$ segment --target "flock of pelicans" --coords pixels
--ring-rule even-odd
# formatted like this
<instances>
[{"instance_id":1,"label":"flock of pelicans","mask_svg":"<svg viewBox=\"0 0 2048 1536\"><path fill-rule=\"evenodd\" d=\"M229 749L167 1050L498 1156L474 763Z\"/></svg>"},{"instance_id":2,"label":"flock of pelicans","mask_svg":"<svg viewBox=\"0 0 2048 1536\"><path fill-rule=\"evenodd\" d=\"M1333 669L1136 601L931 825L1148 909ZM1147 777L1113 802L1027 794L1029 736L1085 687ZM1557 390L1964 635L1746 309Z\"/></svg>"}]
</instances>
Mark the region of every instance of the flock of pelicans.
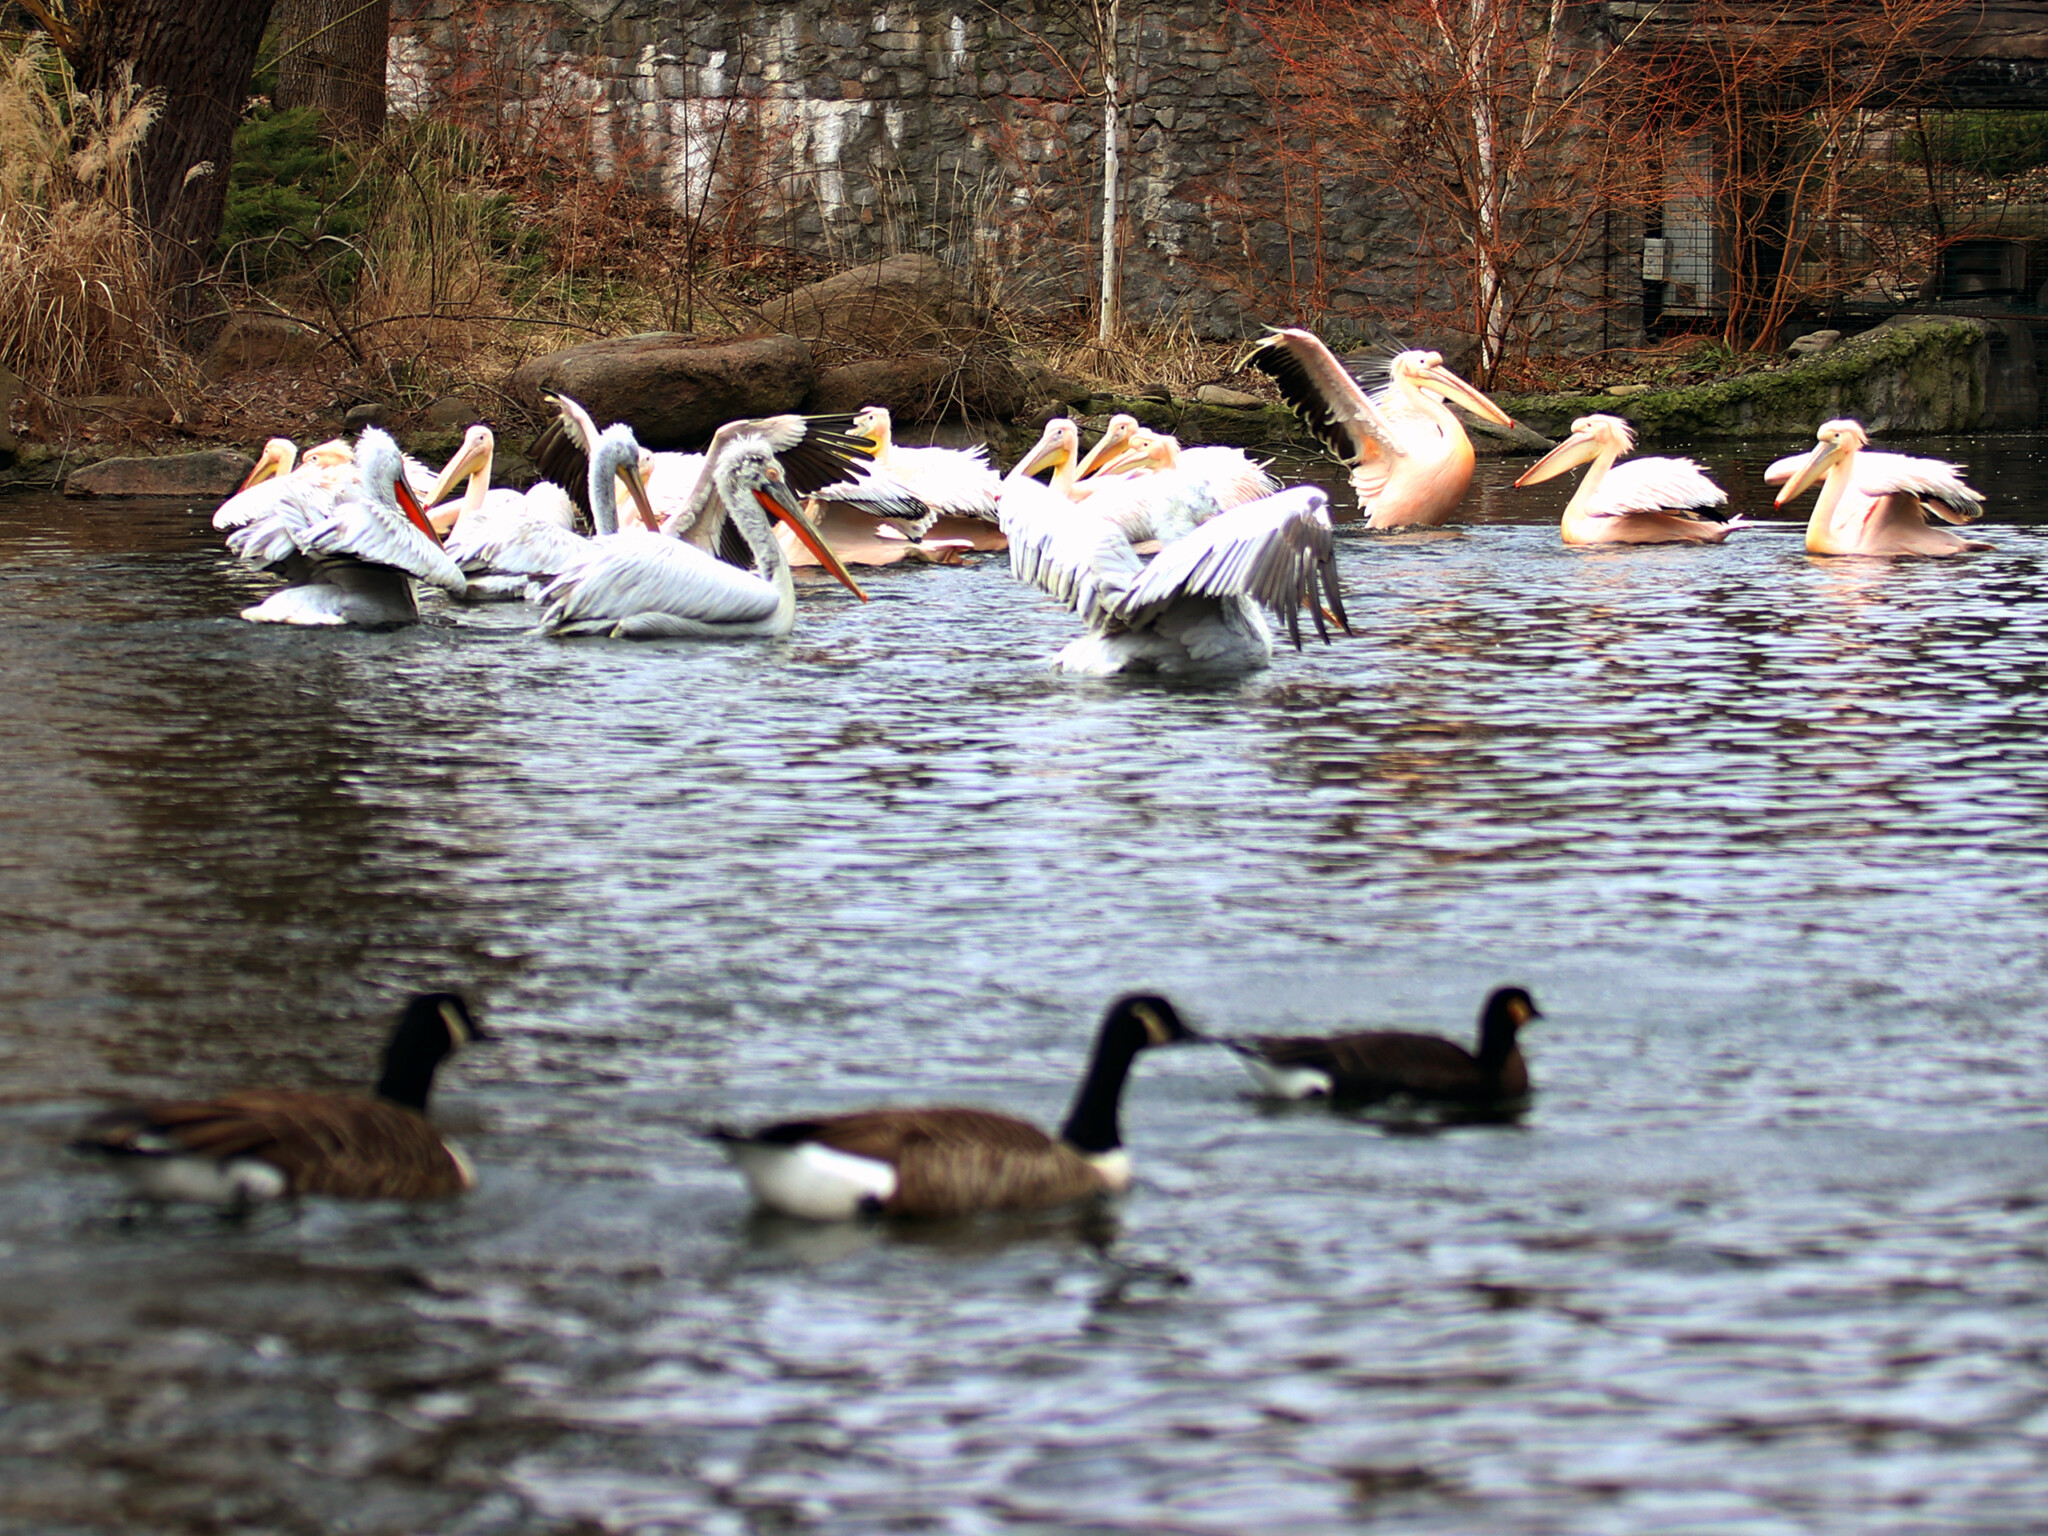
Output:
<instances>
[{"instance_id":1,"label":"flock of pelicans","mask_svg":"<svg viewBox=\"0 0 2048 1536\"><path fill-rule=\"evenodd\" d=\"M849 1220L868 1214L922 1218L1046 1210L1124 1192L1132 1178L1118 1123L1124 1084L1140 1051L1203 1040L1162 996L1130 995L1113 1002L1098 1030L1089 1063L1057 1137L1006 1113L955 1106L893 1107L783 1121L749 1132L709 1129L764 1209L811 1221ZM411 999L391 1036L375 1096L272 1089L238 1092L209 1100L129 1103L108 1109L89 1121L73 1147L107 1160L147 1202L199 1201L241 1214L260 1202L311 1195L367 1199L434 1199L474 1188L475 1168L425 1117L438 1063L467 1043L488 1038L459 994L434 992ZM1510 1117L1526 1103L1531 1085L1516 1035L1540 1014L1525 989L1504 986L1485 1000L1476 1052L1435 1036L1386 1030L1329 1037L1216 1037L1244 1060L1265 1093L1282 1098L1324 1097L1347 1104L1414 1103L1481 1118Z\"/></svg>"},{"instance_id":2,"label":"flock of pelicans","mask_svg":"<svg viewBox=\"0 0 2048 1536\"><path fill-rule=\"evenodd\" d=\"M818 565L866 600L849 566L958 561L966 551L1008 548L1012 573L1074 610L1086 629L1053 663L1071 673L1248 671L1271 661L1273 614L1299 647L1302 611L1327 640L1327 621L1347 628L1325 492L1279 482L1236 448L1187 448L1120 415L1084 455L1072 420L1056 419L1006 476L981 451L897 446L884 407L840 417L783 416L727 424L702 454L647 452L624 422L600 429L574 400L558 398L559 416L535 450L547 478L523 493L490 485L495 440L478 424L441 472L407 459L381 430L306 451L277 438L213 520L237 555L282 576L286 585L242 616L257 622L384 627L417 620L416 582L463 601L528 600L539 606L539 634L633 639L780 636L795 623L794 565ZM1450 518L1470 486L1475 454L1451 403L1498 425L1513 421L1431 352L1399 352L1369 393L1311 332L1283 329L1250 353L1350 475L1369 528L1431 527ZM1818 554L1947 555L1985 547L1930 523L1974 521L1983 501L1949 464L1867 451L1868 437L1854 421L1822 425L1815 449L1770 466L1779 505L1819 485L1806 548ZM1567 544L1720 543L1746 521L1726 515L1727 495L1689 459L1621 458L1634 444L1625 421L1594 414L1515 483L1523 487L1586 466L1561 520Z\"/></svg>"},{"instance_id":3,"label":"flock of pelicans","mask_svg":"<svg viewBox=\"0 0 2048 1536\"><path fill-rule=\"evenodd\" d=\"M1063 601L1086 625L1055 663L1070 672L1249 670L1271 659L1270 610L1300 643L1299 613L1344 625L1325 493L1311 485L1284 489L1238 450L1181 446L1120 417L1084 456L1073 422L1058 419L1006 477L980 453L895 446L887 411L730 423L701 455L645 452L624 423L601 429L565 398L536 455L555 477L522 494L489 487L494 440L480 425L439 473L408 463L382 431L296 454L279 440L215 518L237 555L282 574L287 584L243 617L292 624L393 625L417 619L414 581L465 599L535 601L541 634L691 639L787 634L795 617L792 563L816 563L860 595L849 565L957 561L964 550L1008 547L1013 573ZM1041 1209L1123 1190L1131 1177L1117 1122L1124 1081L1141 1050L1200 1039L1163 997L1130 995L1110 1007L1067 1119L1056 1137L1012 1116L958 1107L890 1108L788 1121L750 1132L711 1130L764 1207L810 1219ZM204 1101L123 1104L94 1118L76 1145L111 1160L143 1196L231 1205L306 1194L431 1199L471 1188L474 1170L424 1116L438 1062L484 1033L457 994L415 997L394 1031L374 1097L263 1089ZM1433 525L1452 515L1471 480L1474 452L1448 401L1501 424L1510 418L1429 352L1396 354L1382 386L1368 394L1311 333L1277 331L1251 355L1343 463L1374 528ZM1539 1015L1526 990L1503 987L1486 1001L1476 1050L1410 1032L1224 1039L1272 1095L1445 1104L1471 1114L1513 1113L1530 1091L1516 1031ZM1983 501L1948 464L1872 452L1855 422L1821 426L1815 449L1770 466L1779 505L1819 485L1806 547L1822 554L1947 555L1984 547L1929 523L1973 521ZM1721 543L1743 520L1718 515L1728 496L1687 459L1620 459L1633 443L1624 421L1588 415L1516 484L1587 466L1561 520L1567 543Z\"/></svg>"}]
</instances>

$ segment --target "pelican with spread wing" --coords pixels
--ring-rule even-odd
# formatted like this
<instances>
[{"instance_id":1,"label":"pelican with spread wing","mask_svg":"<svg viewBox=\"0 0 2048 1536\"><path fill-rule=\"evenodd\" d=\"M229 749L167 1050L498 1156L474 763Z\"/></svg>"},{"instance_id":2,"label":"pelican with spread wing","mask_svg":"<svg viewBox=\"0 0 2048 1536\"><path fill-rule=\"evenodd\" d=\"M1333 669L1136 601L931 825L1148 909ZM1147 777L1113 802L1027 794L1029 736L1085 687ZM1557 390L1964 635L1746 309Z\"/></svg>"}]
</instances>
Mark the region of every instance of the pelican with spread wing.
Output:
<instances>
[{"instance_id":1,"label":"pelican with spread wing","mask_svg":"<svg viewBox=\"0 0 2048 1536\"><path fill-rule=\"evenodd\" d=\"M1126 526L1013 473L1001 502L1014 576L1041 588L1080 615L1090 632L1061 650L1052 665L1063 672L1100 676L1123 672L1224 673L1254 671L1270 664L1274 642L1265 609L1284 614L1293 643L1300 645L1299 609L1306 605L1325 640L1324 604L1339 624L1346 624L1336 573L1326 494L1316 487L1297 487L1226 511L1212 502L1196 527L1167 543L1149 565L1143 561Z\"/></svg>"},{"instance_id":2,"label":"pelican with spread wing","mask_svg":"<svg viewBox=\"0 0 2048 1536\"><path fill-rule=\"evenodd\" d=\"M240 615L249 621L324 626L388 627L416 622L419 616L411 581L416 579L459 595L467 584L459 567L449 558L407 483L404 462L395 441L375 428L364 431L354 450L355 475L337 487L309 482L231 532L227 544L238 557L283 575L289 585Z\"/></svg>"},{"instance_id":3,"label":"pelican with spread wing","mask_svg":"<svg viewBox=\"0 0 2048 1536\"><path fill-rule=\"evenodd\" d=\"M1439 353L1415 350L1399 352L1389 361L1386 385L1368 395L1328 348L1309 331L1283 328L1255 345L1247 361L1275 379L1283 396L1333 456L1350 467L1353 487L1371 529L1434 526L1444 523L1461 503L1472 477L1476 457L1463 426L1444 402L1453 401L1485 420L1511 428L1515 422L1480 391L1446 367Z\"/></svg>"},{"instance_id":4,"label":"pelican with spread wing","mask_svg":"<svg viewBox=\"0 0 2048 1536\"><path fill-rule=\"evenodd\" d=\"M1981 516L1984 497L1962 481L1960 467L1941 461L1866 450L1870 438L1858 422L1843 419L1826 422L1816 431L1817 446L1801 460L1781 460L1766 471L1767 482L1790 470L1775 500L1780 507L1817 484L1822 487L1806 532L1806 549L1813 554L1881 556L1947 556L1994 547L1931 525L1930 514L1952 524L1968 524Z\"/></svg>"},{"instance_id":5,"label":"pelican with spread wing","mask_svg":"<svg viewBox=\"0 0 2048 1536\"><path fill-rule=\"evenodd\" d=\"M640 532L594 541L590 555L558 576L544 591L540 633L558 635L604 635L626 639L775 637L789 633L795 621L795 590L789 567L768 523L771 517L790 525L834 575L865 601L865 594L805 520L770 441L763 436L741 432L718 449L710 464L711 503L686 531L692 538ZM750 553L746 569L713 554L728 522ZM630 429L617 423L603 436L630 441ZM598 490L595 458L591 489Z\"/></svg>"},{"instance_id":6,"label":"pelican with spread wing","mask_svg":"<svg viewBox=\"0 0 2048 1536\"><path fill-rule=\"evenodd\" d=\"M1516 488L1539 483L1580 465L1588 466L1560 521L1563 542L1574 545L1615 544L1720 543L1748 521L1739 517L1726 518L1727 493L1691 459L1647 457L1615 462L1634 447L1634 432L1622 418L1598 414L1575 419L1570 435L1515 481Z\"/></svg>"}]
</instances>

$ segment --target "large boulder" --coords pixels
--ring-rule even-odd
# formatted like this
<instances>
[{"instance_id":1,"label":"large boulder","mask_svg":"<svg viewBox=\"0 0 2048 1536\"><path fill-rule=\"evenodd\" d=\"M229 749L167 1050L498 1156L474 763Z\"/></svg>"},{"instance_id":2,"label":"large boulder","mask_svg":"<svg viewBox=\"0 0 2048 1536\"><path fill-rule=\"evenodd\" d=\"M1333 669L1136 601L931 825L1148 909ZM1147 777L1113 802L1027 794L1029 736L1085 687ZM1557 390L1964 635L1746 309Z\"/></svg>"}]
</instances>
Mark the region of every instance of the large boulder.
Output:
<instances>
[{"instance_id":1,"label":"large boulder","mask_svg":"<svg viewBox=\"0 0 2048 1536\"><path fill-rule=\"evenodd\" d=\"M997 348L973 347L957 352L924 352L858 361L820 370L817 384L803 404L806 412L850 412L870 404L886 405L897 420L908 421L935 420L951 414L1009 420L1023 408L1027 393L1025 376L1006 352Z\"/></svg>"},{"instance_id":2,"label":"large boulder","mask_svg":"<svg viewBox=\"0 0 2048 1536\"><path fill-rule=\"evenodd\" d=\"M629 423L644 446L660 449L697 446L728 420L794 411L816 382L810 348L796 336L781 335L706 344L676 333L654 333L581 345L533 359L516 370L508 383L511 394L536 414L553 414L542 397L549 392L567 394L583 405L601 428L617 420Z\"/></svg>"},{"instance_id":3,"label":"large boulder","mask_svg":"<svg viewBox=\"0 0 2048 1536\"><path fill-rule=\"evenodd\" d=\"M244 370L274 367L304 368L320 349L322 338L308 327L280 315L249 314L231 318L208 349L200 365L203 378L214 383Z\"/></svg>"},{"instance_id":4,"label":"large boulder","mask_svg":"<svg viewBox=\"0 0 2048 1536\"><path fill-rule=\"evenodd\" d=\"M987 336L988 317L959 287L946 265L931 256L913 253L892 257L809 284L762 308L763 317L775 328L811 342L822 363L838 363L869 357L901 355L923 351L964 349Z\"/></svg>"},{"instance_id":5,"label":"large boulder","mask_svg":"<svg viewBox=\"0 0 2048 1536\"><path fill-rule=\"evenodd\" d=\"M238 451L224 449L174 455L107 459L74 471L64 482L64 495L77 497L184 497L219 500L232 493L253 467L254 459Z\"/></svg>"}]
</instances>

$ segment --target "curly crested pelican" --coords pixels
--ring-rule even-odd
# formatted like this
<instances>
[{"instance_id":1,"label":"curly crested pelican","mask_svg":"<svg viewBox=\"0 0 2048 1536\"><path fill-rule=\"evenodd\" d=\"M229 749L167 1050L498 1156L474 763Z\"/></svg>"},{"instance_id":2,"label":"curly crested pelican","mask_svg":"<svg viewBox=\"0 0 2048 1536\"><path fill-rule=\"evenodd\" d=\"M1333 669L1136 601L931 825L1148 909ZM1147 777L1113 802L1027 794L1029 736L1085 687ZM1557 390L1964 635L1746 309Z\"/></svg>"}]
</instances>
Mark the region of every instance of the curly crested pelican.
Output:
<instances>
[{"instance_id":1,"label":"curly crested pelican","mask_svg":"<svg viewBox=\"0 0 2048 1536\"><path fill-rule=\"evenodd\" d=\"M1063 649L1052 663L1058 671L1097 676L1129 671L1224 673L1256 670L1270 664L1274 642L1264 609L1284 613L1293 642L1300 646L1298 611L1305 603L1325 640L1323 600L1339 624L1346 623L1336 576L1326 494L1316 487L1298 487L1225 511L1197 484L1181 508L1195 524L1173 537L1147 565L1141 558L1133 534L1155 535L1095 510L1095 500L1077 506L1046 486L1013 476L1001 502L1013 576L1045 591L1079 614L1090 632Z\"/></svg>"},{"instance_id":2,"label":"curly crested pelican","mask_svg":"<svg viewBox=\"0 0 2048 1536\"><path fill-rule=\"evenodd\" d=\"M397 443L374 427L361 434L354 452L355 476L334 487L308 483L278 498L267 512L229 533L228 548L241 558L283 575L289 585L240 615L249 621L322 626L389 627L418 621L411 577L459 595L467 584L459 567L449 558L407 483Z\"/></svg>"},{"instance_id":3,"label":"curly crested pelican","mask_svg":"<svg viewBox=\"0 0 2048 1536\"><path fill-rule=\"evenodd\" d=\"M453 1196L474 1187L474 1170L461 1152L437 1134L425 1113L439 1062L462 1046L491 1038L476 1024L462 998L452 992L418 995L409 1002L389 1040L375 1096L280 1089L244 1090L206 1101L143 1102L110 1108L90 1120L72 1145L77 1150L105 1158L145 1199L198 1201L242 1208L259 1201L313 1194L356 1199L426 1199Z\"/></svg>"},{"instance_id":4,"label":"curly crested pelican","mask_svg":"<svg viewBox=\"0 0 2048 1536\"><path fill-rule=\"evenodd\" d=\"M789 1215L819 1221L851 1219L867 1213L939 1219L982 1212L1040 1210L1122 1193L1131 1183L1131 1166L1120 1135L1119 1102L1132 1064L1140 1051L1196 1039L1164 997L1136 995L1114 1002L1098 1031L1090 1063L1058 1138L1008 1114L951 1106L889 1108L788 1121L745 1134L717 1127L709 1132L744 1176L758 1205Z\"/></svg>"},{"instance_id":5,"label":"curly crested pelican","mask_svg":"<svg viewBox=\"0 0 2048 1536\"><path fill-rule=\"evenodd\" d=\"M1514 421L1475 387L1445 367L1440 353L1414 350L1400 352L1389 361L1387 383L1369 396L1326 346L1309 331L1284 328L1256 343L1247 360L1277 381L1282 394L1334 457L1351 468L1352 485L1371 529L1441 525L1457 509L1471 481L1476 456L1464 428L1444 402L1453 401L1486 420L1512 428Z\"/></svg>"},{"instance_id":6,"label":"curly crested pelican","mask_svg":"<svg viewBox=\"0 0 2048 1536\"><path fill-rule=\"evenodd\" d=\"M1250 1036L1225 1039L1221 1042L1239 1055L1267 1095L1292 1099L1322 1096L1365 1103L1397 1097L1471 1104L1496 1104L1525 1098L1530 1090L1529 1075L1517 1040L1518 1029L1541 1016L1526 989L1503 986L1487 997L1480 1018L1477 1052L1436 1036L1396 1031L1377 1031L1329 1037Z\"/></svg>"},{"instance_id":7,"label":"curly crested pelican","mask_svg":"<svg viewBox=\"0 0 2048 1536\"><path fill-rule=\"evenodd\" d=\"M1539 483L1580 465L1589 465L1561 518L1562 541L1574 545L1617 544L1720 543L1736 528L1749 526L1745 519L1716 517L1710 509L1725 507L1728 496L1692 459L1649 457L1614 462L1635 445L1630 424L1614 416L1595 414L1574 420L1569 438L1552 449L1515 482L1516 489Z\"/></svg>"},{"instance_id":8,"label":"curly crested pelican","mask_svg":"<svg viewBox=\"0 0 2048 1536\"><path fill-rule=\"evenodd\" d=\"M1961 467L1940 461L1866 450L1869 438L1860 423L1838 418L1816 429L1817 446L1801 461L1778 461L1766 475L1767 480L1789 467L1792 474L1774 499L1780 507L1817 483L1822 487L1806 532L1806 549L1813 554L1883 556L1946 556L1995 547L1930 525L1930 514L1953 524L1969 524L1982 515L1983 496L1963 482Z\"/></svg>"},{"instance_id":9,"label":"curly crested pelican","mask_svg":"<svg viewBox=\"0 0 2048 1536\"><path fill-rule=\"evenodd\" d=\"M728 441L711 465L715 502L696 530L713 549L728 518L751 553L750 568L741 569L681 537L642 533L595 541L590 554L556 578L540 596L546 608L538 626L541 634L602 635L629 639L774 637L787 634L794 625L795 591L788 564L769 526L770 516L789 525L838 579L865 602L865 594L804 518L768 439L747 433ZM616 423L601 440L631 442L630 428ZM598 492L596 462L593 458L592 490Z\"/></svg>"}]
</instances>

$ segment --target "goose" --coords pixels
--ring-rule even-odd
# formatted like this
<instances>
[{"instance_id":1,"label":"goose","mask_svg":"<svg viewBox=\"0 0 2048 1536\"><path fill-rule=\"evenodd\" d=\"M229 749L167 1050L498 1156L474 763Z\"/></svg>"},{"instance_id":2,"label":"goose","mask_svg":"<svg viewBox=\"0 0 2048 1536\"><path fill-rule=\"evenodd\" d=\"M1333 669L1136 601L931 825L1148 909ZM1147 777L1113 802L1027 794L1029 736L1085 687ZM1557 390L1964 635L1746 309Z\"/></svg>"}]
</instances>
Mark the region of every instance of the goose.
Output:
<instances>
[{"instance_id":1,"label":"goose","mask_svg":"<svg viewBox=\"0 0 2048 1536\"><path fill-rule=\"evenodd\" d=\"M1026 1121L993 1111L952 1106L885 1108L783 1122L745 1133L717 1127L708 1132L744 1176L758 1205L787 1215L819 1221L848 1220L867 1213L920 1218L954 1217L983 1212L1040 1210L1124 1192L1131 1182L1130 1161L1122 1146L1118 1111L1125 1080L1139 1051L1195 1039L1166 998L1131 994L1112 1003L1099 1029L1090 1062L1057 1138Z\"/></svg>"},{"instance_id":2,"label":"goose","mask_svg":"<svg viewBox=\"0 0 2048 1536\"><path fill-rule=\"evenodd\" d=\"M1417 350L1400 351L1387 364L1387 383L1369 396L1313 332L1282 328L1255 345L1247 361L1275 379L1284 398L1335 458L1350 466L1353 487L1371 529L1432 526L1443 524L1461 503L1473 475L1475 455L1465 429L1444 402L1452 399L1481 418L1512 428L1514 421L1480 391L1444 366L1440 353Z\"/></svg>"},{"instance_id":3,"label":"goose","mask_svg":"<svg viewBox=\"0 0 2048 1536\"><path fill-rule=\"evenodd\" d=\"M431 1199L452 1196L473 1188L476 1175L466 1156L440 1136L425 1116L428 1099L439 1062L466 1044L491 1038L476 1024L464 1000L455 993L426 993L409 1000L390 1038L374 1095L283 1089L245 1089L210 1100L139 1102L111 1107L88 1121L73 1147L104 1159L147 1201L199 1201L242 1209L259 1202L313 1194L355 1199Z\"/></svg>"},{"instance_id":4,"label":"goose","mask_svg":"<svg viewBox=\"0 0 2048 1536\"><path fill-rule=\"evenodd\" d=\"M267 512L230 532L227 547L240 558L283 575L289 584L240 616L247 621L312 626L388 627L416 622L420 616L410 581L413 577L459 596L467 584L459 567L448 557L406 481L398 444L374 427L363 432L355 448L356 477L337 486L306 484L279 499Z\"/></svg>"},{"instance_id":5,"label":"goose","mask_svg":"<svg viewBox=\"0 0 2048 1536\"><path fill-rule=\"evenodd\" d=\"M1516 489L1542 482L1579 465L1589 465L1561 518L1562 541L1572 545L1615 544L1722 543L1734 529L1750 526L1746 519L1712 512L1727 505L1728 495L1691 459L1647 457L1614 462L1634 447L1634 430L1621 418L1598 413L1573 420L1570 434L1514 482Z\"/></svg>"},{"instance_id":6,"label":"goose","mask_svg":"<svg viewBox=\"0 0 2048 1536\"><path fill-rule=\"evenodd\" d=\"M1474 1105L1495 1105L1525 1098L1531 1085L1516 1036L1520 1027L1541 1016L1525 988L1509 986L1491 992L1481 1012L1477 1053L1437 1036L1397 1031L1378 1031L1328 1037L1259 1036L1224 1038L1222 1042L1241 1057L1266 1094L1288 1100L1322 1096L1365 1104L1398 1097Z\"/></svg>"},{"instance_id":7,"label":"goose","mask_svg":"<svg viewBox=\"0 0 2048 1536\"><path fill-rule=\"evenodd\" d=\"M1851 419L1826 421L1816 432L1817 446L1801 461L1795 462L1774 503L1782 506L1819 482L1822 487L1806 532L1806 548L1812 554L1882 556L1950 556L1995 547L1930 525L1929 514L1955 524L1968 524L1982 515L1983 496L1963 482L1961 467L1940 461L1866 450L1870 439L1861 425ZM1767 482L1789 467L1782 459L1766 471Z\"/></svg>"},{"instance_id":8,"label":"goose","mask_svg":"<svg viewBox=\"0 0 2048 1536\"><path fill-rule=\"evenodd\" d=\"M770 442L761 436L741 435L727 443L711 467L716 500L713 515L697 519L691 531L715 549L728 519L752 555L750 569L730 564L684 536L638 533L594 541L591 553L557 577L540 595L546 607L536 631L548 635L605 635L624 639L778 637L793 629L796 601L789 566L769 527L769 516L789 524L837 578L865 602L865 593L805 521ZM630 428L617 423L601 439L619 446L631 442ZM609 500L609 487L599 485L598 457L592 457L592 495Z\"/></svg>"}]
</instances>

